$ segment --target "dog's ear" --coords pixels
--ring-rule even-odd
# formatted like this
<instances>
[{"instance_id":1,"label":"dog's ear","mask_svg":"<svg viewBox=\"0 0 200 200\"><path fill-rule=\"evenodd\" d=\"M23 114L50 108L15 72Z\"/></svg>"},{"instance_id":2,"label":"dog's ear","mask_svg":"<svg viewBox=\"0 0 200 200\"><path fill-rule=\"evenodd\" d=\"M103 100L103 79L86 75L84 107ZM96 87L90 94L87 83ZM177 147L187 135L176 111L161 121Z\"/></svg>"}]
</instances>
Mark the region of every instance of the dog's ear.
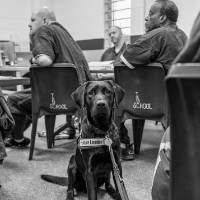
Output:
<instances>
[{"instance_id":1,"label":"dog's ear","mask_svg":"<svg viewBox=\"0 0 200 200\"><path fill-rule=\"evenodd\" d=\"M114 90L114 99L115 107L117 108L119 104L122 100L125 94L125 90L120 86L116 83L110 80L108 80L109 84L111 84Z\"/></svg>"},{"instance_id":2,"label":"dog's ear","mask_svg":"<svg viewBox=\"0 0 200 200\"><path fill-rule=\"evenodd\" d=\"M85 105L85 91L88 84L88 82L85 82L85 83L78 87L71 95L72 98L77 105L81 108L83 108Z\"/></svg>"}]
</instances>

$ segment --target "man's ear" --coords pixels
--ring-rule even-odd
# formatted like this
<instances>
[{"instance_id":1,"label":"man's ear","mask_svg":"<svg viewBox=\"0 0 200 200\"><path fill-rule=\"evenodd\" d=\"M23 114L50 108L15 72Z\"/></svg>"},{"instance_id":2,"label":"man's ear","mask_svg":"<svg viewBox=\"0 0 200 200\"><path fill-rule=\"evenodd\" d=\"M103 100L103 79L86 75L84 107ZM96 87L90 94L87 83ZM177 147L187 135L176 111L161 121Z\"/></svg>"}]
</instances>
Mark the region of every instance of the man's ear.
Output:
<instances>
[{"instance_id":1,"label":"man's ear","mask_svg":"<svg viewBox=\"0 0 200 200\"><path fill-rule=\"evenodd\" d=\"M113 88L114 92L114 102L116 109L122 100L125 94L125 90L120 86L116 83L110 80L108 80L109 84L111 84Z\"/></svg>"},{"instance_id":2,"label":"man's ear","mask_svg":"<svg viewBox=\"0 0 200 200\"><path fill-rule=\"evenodd\" d=\"M160 23L162 24L167 20L167 16L165 15L161 15L160 18Z\"/></svg>"},{"instance_id":3,"label":"man's ear","mask_svg":"<svg viewBox=\"0 0 200 200\"><path fill-rule=\"evenodd\" d=\"M85 83L78 87L71 95L72 98L77 105L81 108L83 108L85 105L85 92L87 87L89 83L90 82L85 82Z\"/></svg>"},{"instance_id":4,"label":"man's ear","mask_svg":"<svg viewBox=\"0 0 200 200\"><path fill-rule=\"evenodd\" d=\"M48 22L47 18L44 17L43 20L43 24L46 25L48 24Z\"/></svg>"}]
</instances>

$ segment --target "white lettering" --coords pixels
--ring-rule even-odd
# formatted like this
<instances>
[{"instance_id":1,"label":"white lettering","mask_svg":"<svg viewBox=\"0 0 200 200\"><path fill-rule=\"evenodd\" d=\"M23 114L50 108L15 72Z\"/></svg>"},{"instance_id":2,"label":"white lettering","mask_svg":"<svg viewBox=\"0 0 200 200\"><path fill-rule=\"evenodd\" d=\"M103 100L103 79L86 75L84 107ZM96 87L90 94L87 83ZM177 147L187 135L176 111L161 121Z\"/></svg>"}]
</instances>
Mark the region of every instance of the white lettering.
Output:
<instances>
[{"instance_id":1,"label":"white lettering","mask_svg":"<svg viewBox=\"0 0 200 200\"><path fill-rule=\"evenodd\" d=\"M57 104L53 105L55 104L50 104L50 109L57 110L67 110L68 109L66 105L67 104Z\"/></svg>"},{"instance_id":2,"label":"white lettering","mask_svg":"<svg viewBox=\"0 0 200 200\"><path fill-rule=\"evenodd\" d=\"M144 109L151 110L152 108L150 103L141 103L139 96L139 92L136 92L135 98L135 102L133 104L133 109Z\"/></svg>"},{"instance_id":3,"label":"white lettering","mask_svg":"<svg viewBox=\"0 0 200 200\"><path fill-rule=\"evenodd\" d=\"M150 103L134 103L133 105L133 109L146 109L151 110L152 108Z\"/></svg>"},{"instance_id":4,"label":"white lettering","mask_svg":"<svg viewBox=\"0 0 200 200\"><path fill-rule=\"evenodd\" d=\"M54 97L54 93L50 93L51 99L50 109L57 110L67 110L68 109L66 105L67 104L56 104L55 98Z\"/></svg>"}]
</instances>

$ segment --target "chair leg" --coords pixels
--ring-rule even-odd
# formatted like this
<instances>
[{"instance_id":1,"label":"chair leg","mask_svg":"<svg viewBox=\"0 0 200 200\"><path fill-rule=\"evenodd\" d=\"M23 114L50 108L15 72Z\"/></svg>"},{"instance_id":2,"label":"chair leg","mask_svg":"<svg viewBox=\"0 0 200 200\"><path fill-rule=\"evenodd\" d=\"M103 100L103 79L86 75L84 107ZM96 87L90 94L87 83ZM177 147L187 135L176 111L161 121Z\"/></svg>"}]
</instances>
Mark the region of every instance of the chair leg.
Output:
<instances>
[{"instance_id":1,"label":"chair leg","mask_svg":"<svg viewBox=\"0 0 200 200\"><path fill-rule=\"evenodd\" d=\"M139 154L140 153L140 149L142 138L143 131L144 127L144 124L145 120L133 119L132 120L132 124L133 134L134 144L134 148L135 154Z\"/></svg>"},{"instance_id":2,"label":"chair leg","mask_svg":"<svg viewBox=\"0 0 200 200\"><path fill-rule=\"evenodd\" d=\"M45 115L45 120L46 132L47 144L47 148L52 148L52 147L54 144L54 130L56 115Z\"/></svg>"},{"instance_id":3,"label":"chair leg","mask_svg":"<svg viewBox=\"0 0 200 200\"><path fill-rule=\"evenodd\" d=\"M33 114L32 117L32 124L31 139L30 149L29 156L29 160L32 160L33 156L34 147L35 143L35 138L37 129L38 115L37 114Z\"/></svg>"}]
</instances>

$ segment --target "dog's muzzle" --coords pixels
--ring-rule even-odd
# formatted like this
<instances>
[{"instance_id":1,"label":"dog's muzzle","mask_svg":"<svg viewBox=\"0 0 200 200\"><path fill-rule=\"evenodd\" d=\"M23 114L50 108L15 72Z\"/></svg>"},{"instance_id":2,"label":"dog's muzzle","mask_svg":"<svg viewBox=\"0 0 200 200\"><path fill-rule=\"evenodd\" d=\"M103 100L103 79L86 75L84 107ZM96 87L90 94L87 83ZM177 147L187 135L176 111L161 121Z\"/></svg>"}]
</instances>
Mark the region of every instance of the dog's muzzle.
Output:
<instances>
[{"instance_id":1,"label":"dog's muzzle","mask_svg":"<svg viewBox=\"0 0 200 200\"><path fill-rule=\"evenodd\" d=\"M96 103L97 109L105 109L106 105L106 101L104 100L98 100Z\"/></svg>"},{"instance_id":2,"label":"dog's muzzle","mask_svg":"<svg viewBox=\"0 0 200 200\"><path fill-rule=\"evenodd\" d=\"M105 115L106 119L107 118L110 112L109 106L108 105L106 101L104 100L99 100L95 102L93 109L94 109L93 112L94 110L94 115Z\"/></svg>"}]
</instances>

